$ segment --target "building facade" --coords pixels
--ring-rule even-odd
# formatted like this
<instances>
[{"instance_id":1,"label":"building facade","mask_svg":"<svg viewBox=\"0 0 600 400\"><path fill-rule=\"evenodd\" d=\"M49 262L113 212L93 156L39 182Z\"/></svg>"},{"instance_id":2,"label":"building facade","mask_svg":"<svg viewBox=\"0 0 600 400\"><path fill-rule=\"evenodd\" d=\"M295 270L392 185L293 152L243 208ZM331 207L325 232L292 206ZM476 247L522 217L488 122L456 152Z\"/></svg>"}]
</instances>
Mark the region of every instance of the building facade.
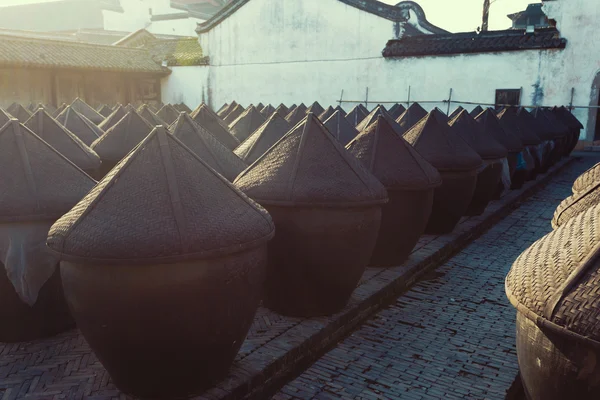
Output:
<instances>
[{"instance_id":1,"label":"building facade","mask_svg":"<svg viewBox=\"0 0 600 400\"><path fill-rule=\"evenodd\" d=\"M596 26L600 18L600 3L596 0L544 0L543 10L557 28L541 28L531 32L516 29L496 32L450 34L428 23L422 9L414 2L401 2L396 7L369 0L233 0L211 19L198 25L199 42L211 63L196 75L204 78L203 84L195 83L194 90L203 90L197 97L206 99L214 108L233 99L243 104L258 103L287 104L318 101L323 104L337 104L340 99L343 107L349 108L358 102L368 102L369 106L385 102L422 101L429 109L437 106L445 110L452 98L451 108L461 105L468 109L478 104L495 104L497 99L533 106L570 105L584 107L597 106L600 87L600 34ZM577 108L573 111L586 128L582 133L582 141L595 140L597 109ZM169 76L163 82L163 88L168 87Z\"/></svg>"}]
</instances>

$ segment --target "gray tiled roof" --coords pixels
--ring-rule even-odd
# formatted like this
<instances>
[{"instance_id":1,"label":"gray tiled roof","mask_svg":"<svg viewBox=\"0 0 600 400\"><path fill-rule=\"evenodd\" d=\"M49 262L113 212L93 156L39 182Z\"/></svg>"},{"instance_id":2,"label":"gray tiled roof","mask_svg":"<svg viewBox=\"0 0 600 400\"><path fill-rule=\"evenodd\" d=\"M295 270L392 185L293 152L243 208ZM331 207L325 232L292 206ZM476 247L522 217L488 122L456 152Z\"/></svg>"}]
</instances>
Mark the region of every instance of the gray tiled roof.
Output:
<instances>
[{"instance_id":1,"label":"gray tiled roof","mask_svg":"<svg viewBox=\"0 0 600 400\"><path fill-rule=\"evenodd\" d=\"M0 66L14 66L44 68L63 68L128 72L139 72L159 74L168 74L169 70L156 63L147 50L113 46L78 43L54 40L48 40L7 36L2 36L0 40Z\"/></svg>"}]
</instances>

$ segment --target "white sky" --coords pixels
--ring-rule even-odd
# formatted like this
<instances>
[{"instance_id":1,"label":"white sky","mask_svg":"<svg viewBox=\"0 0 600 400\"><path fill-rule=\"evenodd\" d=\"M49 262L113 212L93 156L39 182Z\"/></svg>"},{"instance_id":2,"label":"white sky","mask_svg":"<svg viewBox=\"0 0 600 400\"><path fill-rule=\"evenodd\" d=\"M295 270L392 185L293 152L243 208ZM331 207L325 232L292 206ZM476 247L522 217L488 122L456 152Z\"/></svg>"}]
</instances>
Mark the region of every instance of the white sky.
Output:
<instances>
[{"instance_id":1,"label":"white sky","mask_svg":"<svg viewBox=\"0 0 600 400\"><path fill-rule=\"evenodd\" d=\"M423 7L427 17L430 22L447 30L455 32L462 31L474 31L481 23L481 19L483 0L414 0ZM497 0L491 5L490 16L490 30L505 29L510 27L510 21L505 15L520 11L525 9L529 3L540 3L540 0ZM0 6L51 1L55 0L0 0ZM386 3L395 4L401 0L381 0Z\"/></svg>"}]
</instances>

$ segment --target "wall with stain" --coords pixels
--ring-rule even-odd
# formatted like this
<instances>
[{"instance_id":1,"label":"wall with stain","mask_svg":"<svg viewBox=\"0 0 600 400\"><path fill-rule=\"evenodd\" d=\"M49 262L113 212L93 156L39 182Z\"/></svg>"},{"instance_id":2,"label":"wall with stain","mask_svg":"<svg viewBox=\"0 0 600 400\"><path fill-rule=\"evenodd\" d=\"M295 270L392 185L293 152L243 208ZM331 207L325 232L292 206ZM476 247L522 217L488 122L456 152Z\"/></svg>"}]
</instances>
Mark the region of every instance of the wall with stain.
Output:
<instances>
[{"instance_id":1,"label":"wall with stain","mask_svg":"<svg viewBox=\"0 0 600 400\"><path fill-rule=\"evenodd\" d=\"M496 89L522 89L522 105L570 105L571 88L575 88L574 105L588 105L597 92L591 93L592 82L600 69L600 30L596 29L600 16L600 2L596 0L576 0L572 1L560 0L547 1L545 8L551 18L556 19L559 29L568 42L565 50L531 50L497 53L385 59L380 55L387 41L404 30L395 28L393 22L347 5L336 0L283 1L279 0L251 0L211 30L200 34L199 39L205 53L210 59L206 97L213 108L234 100L244 105L261 102L274 104L311 103L316 100L325 106L337 104L343 89L343 99L362 101L367 97L372 101L406 101L410 87L412 101L439 101L423 105L429 109L437 106L446 111L448 105L442 102L453 88L453 100L480 103L494 103ZM594 124L586 122L591 111L579 109L574 112L587 128L582 134L582 139L588 139L593 133ZM349 109L356 103L342 103L344 109ZM470 110L475 105L462 105ZM163 92L170 90L163 85ZM198 104L187 104L192 108Z\"/></svg>"},{"instance_id":2,"label":"wall with stain","mask_svg":"<svg viewBox=\"0 0 600 400\"><path fill-rule=\"evenodd\" d=\"M162 102L165 103L177 104L182 103L193 109L203 102L208 103L209 94L208 90L209 80L209 66L182 66L180 67L171 67L172 73L165 78L163 78L161 83L162 87Z\"/></svg>"}]
</instances>

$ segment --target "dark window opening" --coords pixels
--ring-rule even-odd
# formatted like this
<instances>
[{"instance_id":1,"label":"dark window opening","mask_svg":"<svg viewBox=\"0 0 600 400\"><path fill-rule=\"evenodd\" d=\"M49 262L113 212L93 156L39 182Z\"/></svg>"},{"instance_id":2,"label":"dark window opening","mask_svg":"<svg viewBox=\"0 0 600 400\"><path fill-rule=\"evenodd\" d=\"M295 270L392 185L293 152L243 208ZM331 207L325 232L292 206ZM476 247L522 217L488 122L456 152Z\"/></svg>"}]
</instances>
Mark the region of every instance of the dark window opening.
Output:
<instances>
[{"instance_id":1,"label":"dark window opening","mask_svg":"<svg viewBox=\"0 0 600 400\"><path fill-rule=\"evenodd\" d=\"M497 89L496 94L495 103L500 107L499 105L520 105L521 89Z\"/></svg>"}]
</instances>

